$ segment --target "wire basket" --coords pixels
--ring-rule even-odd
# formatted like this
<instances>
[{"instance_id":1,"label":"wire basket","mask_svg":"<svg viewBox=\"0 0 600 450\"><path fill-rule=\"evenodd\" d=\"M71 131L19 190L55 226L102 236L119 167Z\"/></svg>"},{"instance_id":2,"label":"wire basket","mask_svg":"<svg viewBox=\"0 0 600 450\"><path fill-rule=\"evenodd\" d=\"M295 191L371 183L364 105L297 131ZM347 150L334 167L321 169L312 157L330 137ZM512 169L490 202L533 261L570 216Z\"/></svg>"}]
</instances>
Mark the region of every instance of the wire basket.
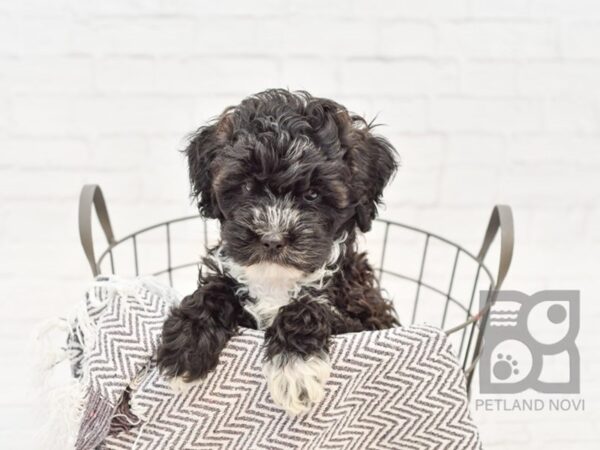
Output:
<instances>
[{"instance_id":1,"label":"wire basket","mask_svg":"<svg viewBox=\"0 0 600 450\"><path fill-rule=\"evenodd\" d=\"M389 298L393 297L402 323L428 322L445 330L465 373L468 391L482 350L482 342L490 308L509 270L514 244L514 233L511 207L497 204L493 209L480 250L476 255L461 246L436 234L411 226L385 219L376 219L373 229L367 236L370 258L375 267L381 287ZM218 227L215 221L208 221L196 215L177 218L152 225L116 239L113 232L102 190L98 185L85 185L81 192L79 206L79 230L82 245L94 276L104 273L124 275L151 275L165 278L168 283L182 291L186 283L191 290L195 285L201 257L196 253L202 249L198 239L202 240L205 249L218 239ZM96 258L92 233L92 211L94 207L108 245ZM500 231L499 266L496 278L483 262L498 231ZM403 254L395 258L392 270L386 266L392 250L400 250ZM410 260L403 251L412 247L417 256ZM176 252L176 248L189 250L185 255ZM184 229L179 238L175 232L178 227ZM459 274L465 265L471 268ZM420 317L426 311L430 317ZM448 258L440 257L443 252Z\"/></svg>"}]
</instances>

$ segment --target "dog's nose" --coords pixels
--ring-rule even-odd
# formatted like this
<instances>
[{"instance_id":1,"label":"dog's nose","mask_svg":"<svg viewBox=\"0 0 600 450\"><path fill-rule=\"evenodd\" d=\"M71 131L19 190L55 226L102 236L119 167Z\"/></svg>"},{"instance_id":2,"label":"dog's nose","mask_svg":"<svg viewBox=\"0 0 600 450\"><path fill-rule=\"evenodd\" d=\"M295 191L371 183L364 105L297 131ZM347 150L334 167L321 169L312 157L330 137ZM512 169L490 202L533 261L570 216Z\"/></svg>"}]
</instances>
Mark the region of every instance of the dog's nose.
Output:
<instances>
[{"instance_id":1,"label":"dog's nose","mask_svg":"<svg viewBox=\"0 0 600 450\"><path fill-rule=\"evenodd\" d=\"M261 242L264 248L270 250L275 250L279 251L284 247L286 243L284 237L280 234L268 234L261 237Z\"/></svg>"}]
</instances>

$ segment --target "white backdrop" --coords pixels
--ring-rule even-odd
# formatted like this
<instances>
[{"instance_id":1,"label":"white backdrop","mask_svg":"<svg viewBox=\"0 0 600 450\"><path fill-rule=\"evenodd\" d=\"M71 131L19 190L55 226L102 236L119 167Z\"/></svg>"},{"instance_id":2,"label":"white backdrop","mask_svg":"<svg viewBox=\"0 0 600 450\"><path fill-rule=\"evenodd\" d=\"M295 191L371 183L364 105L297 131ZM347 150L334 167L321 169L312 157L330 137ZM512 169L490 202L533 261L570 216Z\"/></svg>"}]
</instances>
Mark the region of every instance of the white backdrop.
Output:
<instances>
[{"instance_id":1,"label":"white backdrop","mask_svg":"<svg viewBox=\"0 0 600 450\"><path fill-rule=\"evenodd\" d=\"M91 276L80 247L76 223L78 191L85 182L103 185L117 236L154 222L191 212L184 161L179 153L186 134L244 96L269 87L300 89L337 100L354 111L387 124L379 130L393 141L402 158L402 167L386 194L385 216L439 232L476 251L493 204L506 203L514 207L517 240L513 266L505 287L532 293L542 289L582 289L582 323L578 340L582 364L582 396L586 401L586 412L475 412L487 448L534 449L597 448L599 440L600 363L597 327L600 305L596 298L600 250L600 6L595 0L316 0L196 1L188 0L20 1L0 0L0 364L0 448L42 448L32 439L34 400L25 393L28 354L23 354L24 342L36 321L68 310L80 297Z\"/></svg>"}]
</instances>

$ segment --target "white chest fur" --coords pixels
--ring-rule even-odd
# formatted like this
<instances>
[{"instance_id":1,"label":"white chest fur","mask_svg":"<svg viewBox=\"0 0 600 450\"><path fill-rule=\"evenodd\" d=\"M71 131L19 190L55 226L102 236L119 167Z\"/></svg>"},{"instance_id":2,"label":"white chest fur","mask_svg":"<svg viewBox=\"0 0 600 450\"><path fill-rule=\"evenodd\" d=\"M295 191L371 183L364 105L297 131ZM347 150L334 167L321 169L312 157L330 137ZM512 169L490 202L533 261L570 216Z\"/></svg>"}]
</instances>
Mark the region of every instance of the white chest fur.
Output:
<instances>
[{"instance_id":1,"label":"white chest fur","mask_svg":"<svg viewBox=\"0 0 600 450\"><path fill-rule=\"evenodd\" d=\"M311 273L307 273L293 267L266 262L247 266L240 265L228 258L223 256L219 250L212 256L222 272L232 277L240 284L239 293L248 295L252 300L244 305L245 310L255 318L259 329L265 329L271 325L280 308L288 304L300 291L304 287L309 286L321 290L333 273L339 269L337 264L343 253L343 245L347 237L347 233L343 233L341 237L333 243L330 256L327 262L320 268ZM327 301L323 298L315 298L316 301Z\"/></svg>"},{"instance_id":2,"label":"white chest fur","mask_svg":"<svg viewBox=\"0 0 600 450\"><path fill-rule=\"evenodd\" d=\"M252 301L246 303L244 307L257 321L259 329L263 329L271 325L279 309L290 302L294 294L303 283L306 277L305 273L297 269L270 263L262 263L249 266L239 266L235 268L235 276L242 285L242 289L251 297Z\"/></svg>"}]
</instances>

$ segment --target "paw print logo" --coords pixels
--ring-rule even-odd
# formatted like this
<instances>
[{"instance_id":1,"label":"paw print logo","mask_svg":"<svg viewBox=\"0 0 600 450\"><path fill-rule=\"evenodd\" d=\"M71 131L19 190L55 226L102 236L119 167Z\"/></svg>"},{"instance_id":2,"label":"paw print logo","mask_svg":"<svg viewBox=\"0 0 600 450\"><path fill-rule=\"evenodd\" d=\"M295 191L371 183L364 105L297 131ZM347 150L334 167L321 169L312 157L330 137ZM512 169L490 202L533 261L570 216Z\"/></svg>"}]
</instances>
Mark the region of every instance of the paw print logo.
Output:
<instances>
[{"instance_id":1,"label":"paw print logo","mask_svg":"<svg viewBox=\"0 0 600 450\"><path fill-rule=\"evenodd\" d=\"M518 361L509 354L505 356L501 353L497 353L497 360L493 367L493 372L495 377L500 380L505 380L509 379L513 375L519 375Z\"/></svg>"},{"instance_id":2,"label":"paw print logo","mask_svg":"<svg viewBox=\"0 0 600 450\"><path fill-rule=\"evenodd\" d=\"M508 385L514 385L523 381L532 370L534 359L532 353L526 345L518 340L512 339L507 339L498 343L495 347L491 355L489 363L491 369L489 374L490 382L494 385L503 385L503 388Z\"/></svg>"},{"instance_id":3,"label":"paw print logo","mask_svg":"<svg viewBox=\"0 0 600 450\"><path fill-rule=\"evenodd\" d=\"M544 393L579 393L579 354L575 342L579 327L579 291L542 291L531 296L515 291L500 291L489 315L480 365L480 393L517 393L529 389ZM482 292L482 303L487 298L488 292Z\"/></svg>"}]
</instances>

